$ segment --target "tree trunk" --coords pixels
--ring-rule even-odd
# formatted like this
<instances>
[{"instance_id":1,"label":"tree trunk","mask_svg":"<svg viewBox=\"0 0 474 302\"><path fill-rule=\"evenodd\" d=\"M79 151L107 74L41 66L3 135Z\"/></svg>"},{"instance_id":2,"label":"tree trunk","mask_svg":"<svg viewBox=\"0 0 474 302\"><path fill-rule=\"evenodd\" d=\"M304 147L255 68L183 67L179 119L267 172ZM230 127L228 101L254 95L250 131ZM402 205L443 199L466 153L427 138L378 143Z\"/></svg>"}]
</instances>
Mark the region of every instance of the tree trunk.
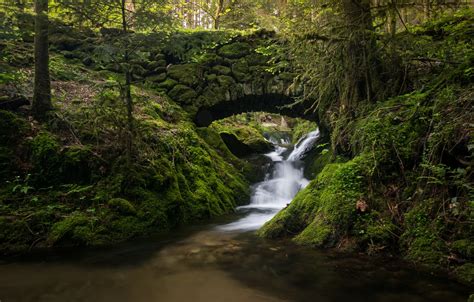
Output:
<instances>
[{"instance_id":1,"label":"tree trunk","mask_svg":"<svg viewBox=\"0 0 474 302\"><path fill-rule=\"evenodd\" d=\"M430 19L431 15L431 0L423 0L423 7L425 18L426 20Z\"/></svg>"},{"instance_id":2,"label":"tree trunk","mask_svg":"<svg viewBox=\"0 0 474 302\"><path fill-rule=\"evenodd\" d=\"M130 60L129 53L128 49L125 49L124 58L125 72L124 70L125 82L124 89L122 93L126 105L127 113L127 125L126 146L126 150L127 164L131 164L132 151L133 141L133 134L134 130L133 123L133 101L131 93L131 80L132 76L130 68ZM128 30L128 25L126 17L127 6L127 0L121 0L122 24L122 29L124 37L126 37Z\"/></svg>"},{"instance_id":3,"label":"tree trunk","mask_svg":"<svg viewBox=\"0 0 474 302\"><path fill-rule=\"evenodd\" d=\"M42 121L46 116L47 111L52 110L51 95L51 88L49 71L48 26L48 0L35 0L35 31L34 46L35 68L34 89L34 93L32 105L32 112L35 118Z\"/></svg>"},{"instance_id":4,"label":"tree trunk","mask_svg":"<svg viewBox=\"0 0 474 302\"><path fill-rule=\"evenodd\" d=\"M220 28L220 19L223 11L224 5L224 0L217 0L217 4L216 13L214 19L214 29L216 29L216 30Z\"/></svg>"},{"instance_id":5,"label":"tree trunk","mask_svg":"<svg viewBox=\"0 0 474 302\"><path fill-rule=\"evenodd\" d=\"M371 102L373 95L371 68L372 58L372 52L374 45L374 41L369 32L373 30L371 13L370 12L370 0L342 0L342 9L346 19L347 26L350 32L350 37L346 46L347 52L345 67L346 71L345 90L342 97L342 109L350 111L358 100L366 99Z\"/></svg>"}]
</instances>

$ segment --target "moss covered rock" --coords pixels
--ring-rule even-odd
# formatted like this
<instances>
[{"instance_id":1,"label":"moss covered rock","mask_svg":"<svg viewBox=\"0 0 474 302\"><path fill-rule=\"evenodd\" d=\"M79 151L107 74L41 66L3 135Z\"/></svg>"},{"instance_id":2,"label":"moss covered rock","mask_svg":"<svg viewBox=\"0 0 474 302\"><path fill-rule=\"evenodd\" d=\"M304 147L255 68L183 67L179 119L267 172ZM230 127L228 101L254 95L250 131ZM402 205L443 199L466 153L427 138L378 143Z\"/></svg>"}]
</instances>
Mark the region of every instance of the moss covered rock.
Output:
<instances>
[{"instance_id":1,"label":"moss covered rock","mask_svg":"<svg viewBox=\"0 0 474 302\"><path fill-rule=\"evenodd\" d=\"M211 72L221 75L229 75L231 73L231 69L229 67L220 65L215 65L217 66L213 66L211 70L213 71Z\"/></svg>"},{"instance_id":2,"label":"moss covered rock","mask_svg":"<svg viewBox=\"0 0 474 302\"><path fill-rule=\"evenodd\" d=\"M472 263L466 263L457 268L454 272L455 275L458 281L469 286L473 286L474 284L474 264Z\"/></svg>"},{"instance_id":3,"label":"moss covered rock","mask_svg":"<svg viewBox=\"0 0 474 302\"><path fill-rule=\"evenodd\" d=\"M197 64L182 64L180 65L173 65L168 68L168 76L173 79L177 81L181 84L193 87L198 85L203 78L203 70L201 66Z\"/></svg>"},{"instance_id":4,"label":"moss covered rock","mask_svg":"<svg viewBox=\"0 0 474 302\"><path fill-rule=\"evenodd\" d=\"M175 86L168 92L169 97L175 101L182 104L189 104L193 102L197 97L198 96L196 92L191 88L187 86L180 84L179 84Z\"/></svg>"},{"instance_id":5,"label":"moss covered rock","mask_svg":"<svg viewBox=\"0 0 474 302\"><path fill-rule=\"evenodd\" d=\"M167 74L166 73L163 73L159 74L146 77L147 81L158 83L160 83L166 80L167 76Z\"/></svg>"},{"instance_id":6,"label":"moss covered rock","mask_svg":"<svg viewBox=\"0 0 474 302\"><path fill-rule=\"evenodd\" d=\"M356 220L356 203L365 193L363 187L363 176L365 172L366 161L365 157L358 157L346 163L335 163L327 165L321 173L306 188L299 192L289 206L276 215L273 219L265 224L259 231L259 235L271 238L298 234L294 239L297 243L319 246L333 246L346 236Z\"/></svg>"},{"instance_id":7,"label":"moss covered rock","mask_svg":"<svg viewBox=\"0 0 474 302\"><path fill-rule=\"evenodd\" d=\"M160 83L156 85L157 88L162 89L169 91L170 90L178 84L178 82L172 79L168 78L167 79Z\"/></svg>"},{"instance_id":8,"label":"moss covered rock","mask_svg":"<svg viewBox=\"0 0 474 302\"><path fill-rule=\"evenodd\" d=\"M109 208L110 207L116 210L120 213L126 215L135 215L137 212L135 208L128 200L121 198L114 198L108 201Z\"/></svg>"},{"instance_id":9,"label":"moss covered rock","mask_svg":"<svg viewBox=\"0 0 474 302\"><path fill-rule=\"evenodd\" d=\"M461 239L463 240L458 240L453 242L451 245L452 250L463 257L470 259L474 258L474 241L470 239Z\"/></svg>"},{"instance_id":10,"label":"moss covered rock","mask_svg":"<svg viewBox=\"0 0 474 302\"><path fill-rule=\"evenodd\" d=\"M94 235L93 230L94 221L90 220L84 213L74 212L69 216L58 222L53 225L48 237L48 242L53 245L57 243L62 240L71 240L75 242L79 242L85 244L90 243L93 239Z\"/></svg>"},{"instance_id":11,"label":"moss covered rock","mask_svg":"<svg viewBox=\"0 0 474 302\"><path fill-rule=\"evenodd\" d=\"M237 59L243 57L247 55L251 52L251 47L248 43L242 42L236 42L234 43L225 45L218 49L218 54L223 57L231 59Z\"/></svg>"},{"instance_id":12,"label":"moss covered rock","mask_svg":"<svg viewBox=\"0 0 474 302\"><path fill-rule=\"evenodd\" d=\"M232 65L232 74L235 79L239 82L245 82L250 80L251 76L248 64L249 63L245 60L240 60L238 61Z\"/></svg>"}]
</instances>

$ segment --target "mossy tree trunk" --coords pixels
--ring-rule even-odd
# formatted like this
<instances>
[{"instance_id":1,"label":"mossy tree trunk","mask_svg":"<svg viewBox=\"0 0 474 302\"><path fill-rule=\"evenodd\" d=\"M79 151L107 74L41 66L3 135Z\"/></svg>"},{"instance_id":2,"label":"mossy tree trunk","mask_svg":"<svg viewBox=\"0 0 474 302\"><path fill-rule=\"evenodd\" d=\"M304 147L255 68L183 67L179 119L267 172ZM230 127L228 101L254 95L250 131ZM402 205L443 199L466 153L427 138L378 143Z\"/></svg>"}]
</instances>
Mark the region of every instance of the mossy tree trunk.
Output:
<instances>
[{"instance_id":1,"label":"mossy tree trunk","mask_svg":"<svg viewBox=\"0 0 474 302\"><path fill-rule=\"evenodd\" d=\"M342 95L341 102L343 112L349 110L356 105L358 101L365 99L370 102L373 97L373 90L371 69L372 55L374 48L374 41L371 32L373 30L372 21L372 17L370 11L370 0L342 0L342 11L344 15L349 32L348 41L346 45L346 54L345 67L346 71L345 90Z\"/></svg>"},{"instance_id":2,"label":"mossy tree trunk","mask_svg":"<svg viewBox=\"0 0 474 302\"><path fill-rule=\"evenodd\" d=\"M49 22L48 17L48 0L35 0L35 31L34 46L35 68L34 93L32 107L32 112L35 118L39 120L45 119L47 112L52 109L51 96L51 88L49 71L48 26Z\"/></svg>"}]
</instances>

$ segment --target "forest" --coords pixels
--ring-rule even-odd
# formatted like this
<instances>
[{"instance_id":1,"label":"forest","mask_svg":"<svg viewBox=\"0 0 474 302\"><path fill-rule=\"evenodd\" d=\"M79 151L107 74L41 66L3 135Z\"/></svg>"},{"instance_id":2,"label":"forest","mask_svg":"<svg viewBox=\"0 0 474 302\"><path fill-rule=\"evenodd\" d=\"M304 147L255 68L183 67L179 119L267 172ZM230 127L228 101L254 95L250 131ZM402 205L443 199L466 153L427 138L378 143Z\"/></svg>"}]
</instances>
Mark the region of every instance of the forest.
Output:
<instances>
[{"instance_id":1,"label":"forest","mask_svg":"<svg viewBox=\"0 0 474 302\"><path fill-rule=\"evenodd\" d=\"M0 301L299 301L474 301L474 0L4 0L0 0Z\"/></svg>"}]
</instances>

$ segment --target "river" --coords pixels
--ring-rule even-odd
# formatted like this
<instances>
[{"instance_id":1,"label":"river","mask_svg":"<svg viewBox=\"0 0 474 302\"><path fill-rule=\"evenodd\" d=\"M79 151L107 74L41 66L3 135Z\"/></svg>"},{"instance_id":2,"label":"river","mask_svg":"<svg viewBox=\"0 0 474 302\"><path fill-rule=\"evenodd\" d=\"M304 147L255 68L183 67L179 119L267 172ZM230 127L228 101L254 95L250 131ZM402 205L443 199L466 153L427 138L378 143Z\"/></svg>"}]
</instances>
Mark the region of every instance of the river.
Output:
<instances>
[{"instance_id":1,"label":"river","mask_svg":"<svg viewBox=\"0 0 474 302\"><path fill-rule=\"evenodd\" d=\"M317 130L310 133L299 142L292 151L287 148L288 141L275 142L275 151L267 154L272 163L265 180L253 186L253 193L249 205L238 208L237 213L206 224L182 229L167 235L159 235L108 248L93 249L89 248L59 250L33 254L23 258L11 259L0 263L0 302L29 301L158 301L166 302L183 301L202 302L316 301L320 302L347 301L413 302L418 301L466 301L469 292L462 286L448 280L412 270L407 265L396 260L315 250L311 248L298 246L287 240L265 240L255 236L255 231L281 209L287 205L298 191L309 183L304 177L301 159L316 141L318 134Z\"/></svg>"}]
</instances>

